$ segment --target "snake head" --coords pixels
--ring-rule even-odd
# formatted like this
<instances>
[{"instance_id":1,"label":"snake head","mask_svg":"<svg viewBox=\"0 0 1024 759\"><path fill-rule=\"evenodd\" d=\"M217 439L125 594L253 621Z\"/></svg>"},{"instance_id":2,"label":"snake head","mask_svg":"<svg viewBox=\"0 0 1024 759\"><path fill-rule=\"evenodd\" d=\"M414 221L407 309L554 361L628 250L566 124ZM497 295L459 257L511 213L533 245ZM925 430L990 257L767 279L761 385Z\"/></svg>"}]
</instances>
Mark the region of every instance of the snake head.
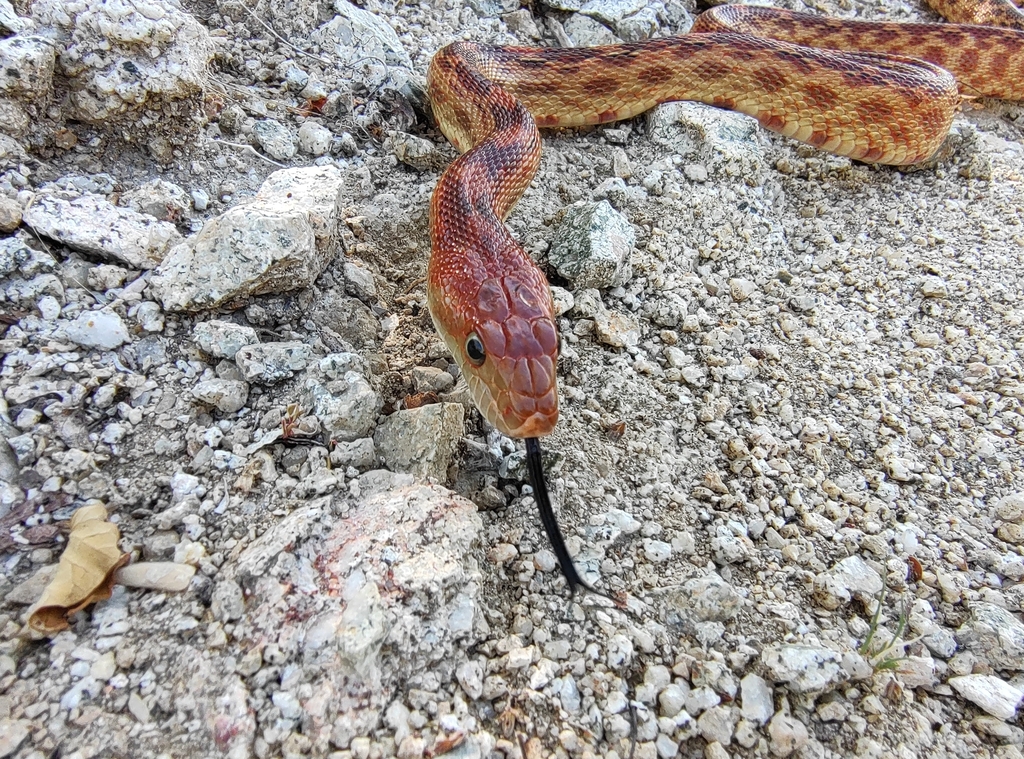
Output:
<instances>
[{"instance_id":1,"label":"snake head","mask_svg":"<svg viewBox=\"0 0 1024 759\"><path fill-rule=\"evenodd\" d=\"M488 421L502 433L514 438L541 437L551 433L558 419L556 367L559 346L549 286L535 266L484 280L473 298L467 299L459 309L446 307L444 294L428 298L435 325L447 344L467 381L474 402Z\"/></svg>"}]
</instances>

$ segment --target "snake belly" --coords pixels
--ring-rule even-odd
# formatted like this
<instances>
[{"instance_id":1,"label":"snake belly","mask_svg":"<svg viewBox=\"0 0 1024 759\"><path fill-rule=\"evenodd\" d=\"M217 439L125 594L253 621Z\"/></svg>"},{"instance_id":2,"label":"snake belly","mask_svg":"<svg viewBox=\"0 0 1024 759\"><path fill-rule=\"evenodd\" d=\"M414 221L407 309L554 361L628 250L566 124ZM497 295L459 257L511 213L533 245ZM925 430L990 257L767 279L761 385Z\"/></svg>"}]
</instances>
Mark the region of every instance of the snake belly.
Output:
<instances>
[{"instance_id":1,"label":"snake belly","mask_svg":"<svg viewBox=\"0 0 1024 759\"><path fill-rule=\"evenodd\" d=\"M502 222L532 180L539 166L541 143L538 127L562 127L604 123L629 118L666 101L692 100L749 114L770 130L851 159L894 165L912 164L928 159L944 140L961 97L955 76L926 58L981 74L961 82L966 92L1024 98L1024 33L985 28L981 38L967 26L882 24L863 29L826 19L806 32L802 25L815 18L763 9L746 9L746 18L697 20L709 29L730 29L607 47L563 49L488 46L467 42L452 43L435 54L428 71L428 92L439 127L462 154L442 175L432 196L430 212L431 257L428 266L427 298L432 320L463 373L477 407L495 428L513 438L533 438L551 434L559 416L556 371L559 341L548 282ZM810 47L747 33L771 25L780 37L788 30L794 40L841 48L875 35L855 52ZM993 88L1001 66L1010 72L1008 89ZM956 46L964 52L957 61L939 49ZM986 44L1005 64L981 55Z\"/></svg>"}]
</instances>

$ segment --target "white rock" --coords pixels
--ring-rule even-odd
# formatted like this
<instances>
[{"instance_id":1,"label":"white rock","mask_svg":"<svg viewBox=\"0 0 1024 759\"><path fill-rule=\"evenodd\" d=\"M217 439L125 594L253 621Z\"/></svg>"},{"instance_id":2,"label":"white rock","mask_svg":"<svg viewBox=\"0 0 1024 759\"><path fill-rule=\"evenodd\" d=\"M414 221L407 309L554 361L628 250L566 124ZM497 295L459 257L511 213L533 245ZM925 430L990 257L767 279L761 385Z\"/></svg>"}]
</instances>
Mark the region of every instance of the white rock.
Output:
<instances>
[{"instance_id":1,"label":"white rock","mask_svg":"<svg viewBox=\"0 0 1024 759\"><path fill-rule=\"evenodd\" d=\"M366 437L377 420L383 401L368 382L360 373L349 371L340 379L323 382L317 376L307 376L303 381L301 392L302 401L320 421L327 433L333 438L344 441L352 441Z\"/></svg>"},{"instance_id":2,"label":"white rock","mask_svg":"<svg viewBox=\"0 0 1024 759\"><path fill-rule=\"evenodd\" d=\"M465 408L459 403L442 403L398 411L388 417L378 428L374 435L374 442L377 450L389 468L395 471L407 472L421 479L433 478L439 481L444 481L459 441L463 437Z\"/></svg>"},{"instance_id":3,"label":"white rock","mask_svg":"<svg viewBox=\"0 0 1024 759\"><path fill-rule=\"evenodd\" d=\"M192 113L182 107L205 89L208 74L206 67L213 55L214 49L209 33L193 16L172 3L93 3L62 0L38 0L32 4L31 15L38 23L59 32L62 40L58 68L67 79L70 95L63 104L66 118L108 126L117 125L143 134L152 129L153 119L146 113L165 109L182 121Z\"/></svg>"},{"instance_id":4,"label":"white rock","mask_svg":"<svg viewBox=\"0 0 1024 759\"><path fill-rule=\"evenodd\" d=\"M338 252L338 195L344 185L344 174L334 166L280 170L269 176L253 200L233 208L207 223L195 238L172 248L151 282L166 310L202 310L254 295L281 292L308 287Z\"/></svg>"},{"instance_id":5,"label":"white rock","mask_svg":"<svg viewBox=\"0 0 1024 759\"><path fill-rule=\"evenodd\" d=\"M971 674L948 679L949 685L963 697L981 708L989 714L1003 720L1009 720L1013 718L1024 695L1023 691L992 675Z\"/></svg>"},{"instance_id":6,"label":"white rock","mask_svg":"<svg viewBox=\"0 0 1024 759\"><path fill-rule=\"evenodd\" d=\"M697 728L702 737L710 743L716 742L727 745L731 742L735 726L739 716L736 710L726 705L719 705L708 709L697 719Z\"/></svg>"},{"instance_id":7,"label":"white rock","mask_svg":"<svg viewBox=\"0 0 1024 759\"><path fill-rule=\"evenodd\" d=\"M214 357L233 359L239 350L244 346L258 343L259 339L255 329L248 326L220 320L210 320L196 323L192 331L192 338L203 351Z\"/></svg>"},{"instance_id":8,"label":"white rock","mask_svg":"<svg viewBox=\"0 0 1024 759\"><path fill-rule=\"evenodd\" d=\"M29 102L48 96L52 83L55 59L54 45L41 37L17 35L0 40L0 90L4 95Z\"/></svg>"},{"instance_id":9,"label":"white rock","mask_svg":"<svg viewBox=\"0 0 1024 759\"><path fill-rule=\"evenodd\" d=\"M0 719L0 758L7 757L14 754L30 733L31 721L24 719L13 720L8 718Z\"/></svg>"},{"instance_id":10,"label":"white rock","mask_svg":"<svg viewBox=\"0 0 1024 759\"><path fill-rule=\"evenodd\" d=\"M476 660L471 660L463 663L456 669L456 677L460 685L466 694L473 700L480 698L483 688L483 679L484 673L483 668L480 662Z\"/></svg>"},{"instance_id":11,"label":"white rock","mask_svg":"<svg viewBox=\"0 0 1024 759\"><path fill-rule=\"evenodd\" d=\"M994 506L996 514L1002 519L1008 522L1017 523L1024 523L1024 492L1018 492L1003 497L997 500Z\"/></svg>"},{"instance_id":12,"label":"white rock","mask_svg":"<svg viewBox=\"0 0 1024 759\"><path fill-rule=\"evenodd\" d=\"M225 413L235 413L244 407L248 396L249 386L243 381L215 378L202 381L193 386L192 393L197 400L214 406L219 410Z\"/></svg>"},{"instance_id":13,"label":"white rock","mask_svg":"<svg viewBox=\"0 0 1024 759\"><path fill-rule=\"evenodd\" d=\"M762 678L755 674L751 673L743 678L740 683L741 716L747 721L756 725L765 724L772 716L774 709L773 691L770 685Z\"/></svg>"},{"instance_id":14,"label":"white rock","mask_svg":"<svg viewBox=\"0 0 1024 759\"><path fill-rule=\"evenodd\" d=\"M742 302L748 299L756 290L756 284L750 280L739 278L734 278L729 280L730 295L735 302Z\"/></svg>"},{"instance_id":15,"label":"white rock","mask_svg":"<svg viewBox=\"0 0 1024 759\"><path fill-rule=\"evenodd\" d=\"M197 571L195 566L170 562L140 562L126 566L119 570L115 577L116 582L127 587L141 588L169 592L179 592L187 589L191 580Z\"/></svg>"},{"instance_id":16,"label":"white rock","mask_svg":"<svg viewBox=\"0 0 1024 759\"><path fill-rule=\"evenodd\" d=\"M836 651L818 646L795 645L791 644L766 648L762 654L762 660L774 682L785 683L792 692L802 694L822 692L832 688L845 678L841 665L841 657Z\"/></svg>"},{"instance_id":17,"label":"white rock","mask_svg":"<svg viewBox=\"0 0 1024 759\"><path fill-rule=\"evenodd\" d=\"M397 89L406 82L413 67L408 53L394 30L385 19L344 0L335 0L333 7L335 16L311 35L311 39L326 50L334 50L332 58L338 66L347 71L354 81L361 83L369 90L374 91L390 80Z\"/></svg>"},{"instance_id":18,"label":"white rock","mask_svg":"<svg viewBox=\"0 0 1024 759\"><path fill-rule=\"evenodd\" d=\"M124 263L136 269L152 269L162 261L172 247L181 241L181 236L173 225L129 209L115 206L101 196L45 192L37 195L24 213L23 221L39 235L57 240L74 249L110 260Z\"/></svg>"},{"instance_id":19,"label":"white rock","mask_svg":"<svg viewBox=\"0 0 1024 759\"><path fill-rule=\"evenodd\" d=\"M130 340L130 336L124 322L116 312L104 309L96 311L88 311L84 312L62 328L62 332L68 339L85 348L96 348L102 350L111 350Z\"/></svg>"},{"instance_id":20,"label":"white rock","mask_svg":"<svg viewBox=\"0 0 1024 759\"><path fill-rule=\"evenodd\" d=\"M242 347L235 355L235 361L246 381L272 384L289 378L305 368L312 353L312 346L298 341L277 342L259 343Z\"/></svg>"},{"instance_id":21,"label":"white rock","mask_svg":"<svg viewBox=\"0 0 1024 759\"><path fill-rule=\"evenodd\" d=\"M657 563L667 561L671 556L672 549L671 544L661 541L646 538L643 542L644 554L649 561Z\"/></svg>"},{"instance_id":22,"label":"white rock","mask_svg":"<svg viewBox=\"0 0 1024 759\"><path fill-rule=\"evenodd\" d=\"M625 284L633 276L629 259L635 244L635 232L629 221L606 201L595 203L583 203L570 206L551 244L547 259L559 274L572 282L579 289L612 287Z\"/></svg>"},{"instance_id":23,"label":"white rock","mask_svg":"<svg viewBox=\"0 0 1024 759\"><path fill-rule=\"evenodd\" d=\"M972 605L970 618L957 630L957 635L965 649L981 657L995 667L1006 670L1019 671L1024 670L1024 626L1016 616L1002 607L986 602L979 602Z\"/></svg>"},{"instance_id":24,"label":"white rock","mask_svg":"<svg viewBox=\"0 0 1024 759\"><path fill-rule=\"evenodd\" d=\"M827 609L833 610L848 602L854 597L864 601L871 601L882 591L883 585L881 576L860 557L855 555L841 560L827 571L817 576L814 582L814 597L817 603Z\"/></svg>"},{"instance_id":25,"label":"white rock","mask_svg":"<svg viewBox=\"0 0 1024 759\"><path fill-rule=\"evenodd\" d=\"M129 697L127 705L130 712L139 722L145 724L150 721L150 711L144 700L136 692L132 692Z\"/></svg>"},{"instance_id":26,"label":"white rock","mask_svg":"<svg viewBox=\"0 0 1024 759\"><path fill-rule=\"evenodd\" d=\"M771 751L775 756L786 757L798 752L808 743L809 737L808 730L804 724L787 713L779 711L772 719L768 727Z\"/></svg>"}]
</instances>

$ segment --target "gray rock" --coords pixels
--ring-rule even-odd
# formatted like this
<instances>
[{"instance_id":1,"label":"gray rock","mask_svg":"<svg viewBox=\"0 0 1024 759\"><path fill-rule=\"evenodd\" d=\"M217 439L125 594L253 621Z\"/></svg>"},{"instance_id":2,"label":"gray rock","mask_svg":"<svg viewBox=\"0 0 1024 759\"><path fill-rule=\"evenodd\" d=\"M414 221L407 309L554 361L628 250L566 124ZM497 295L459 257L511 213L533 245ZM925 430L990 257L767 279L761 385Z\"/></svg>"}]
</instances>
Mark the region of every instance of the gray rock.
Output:
<instances>
[{"instance_id":1,"label":"gray rock","mask_svg":"<svg viewBox=\"0 0 1024 759\"><path fill-rule=\"evenodd\" d=\"M818 575L814 582L814 597L817 603L827 609L833 610L849 602L854 597L863 602L871 602L882 592L883 584L881 576L862 559L856 555L845 558L825 572Z\"/></svg>"},{"instance_id":2,"label":"gray rock","mask_svg":"<svg viewBox=\"0 0 1024 759\"><path fill-rule=\"evenodd\" d=\"M241 587L232 580L228 579L217 582L212 593L210 604L210 611L214 618L222 622L230 622L241 618L245 612L245 601Z\"/></svg>"},{"instance_id":3,"label":"gray rock","mask_svg":"<svg viewBox=\"0 0 1024 759\"><path fill-rule=\"evenodd\" d=\"M96 348L102 350L111 350L130 340L130 335L120 316L114 311L103 309L103 310L83 312L68 324L62 326L61 331L66 338L79 345L86 348Z\"/></svg>"},{"instance_id":4,"label":"gray rock","mask_svg":"<svg viewBox=\"0 0 1024 759\"><path fill-rule=\"evenodd\" d=\"M465 693L473 700L480 698L483 688L483 681L484 671L482 666L478 660L471 660L462 663L456 670L456 678Z\"/></svg>"},{"instance_id":5,"label":"gray rock","mask_svg":"<svg viewBox=\"0 0 1024 759\"><path fill-rule=\"evenodd\" d=\"M970 674L949 678L949 685L964 698L982 709L989 714L1001 720L1010 720L1014 718L1018 706L1024 696L1024 691L995 676L980 674Z\"/></svg>"},{"instance_id":6,"label":"gray rock","mask_svg":"<svg viewBox=\"0 0 1024 759\"><path fill-rule=\"evenodd\" d=\"M312 40L327 50L333 49L336 65L355 80L372 91L386 84L398 89L407 82L413 67L409 56L394 30L383 18L343 0L334 0L335 17L311 35Z\"/></svg>"},{"instance_id":7,"label":"gray rock","mask_svg":"<svg viewBox=\"0 0 1024 759\"><path fill-rule=\"evenodd\" d=\"M310 535L323 514L330 497L326 497L299 507L268 529L258 538L249 544L239 556L237 562L227 568L224 579L236 580L244 585L263 576L279 555L298 544Z\"/></svg>"},{"instance_id":8,"label":"gray rock","mask_svg":"<svg viewBox=\"0 0 1024 759\"><path fill-rule=\"evenodd\" d=\"M836 651L818 646L793 645L791 644L766 648L761 657L772 680L777 683L784 683L790 691L800 694L816 694L832 689L845 678L841 665L841 657Z\"/></svg>"},{"instance_id":9,"label":"gray rock","mask_svg":"<svg viewBox=\"0 0 1024 759\"><path fill-rule=\"evenodd\" d=\"M13 35L25 30L29 25L26 20L18 16L14 8L9 0L0 0L0 30L9 35Z\"/></svg>"},{"instance_id":10,"label":"gray rock","mask_svg":"<svg viewBox=\"0 0 1024 759\"><path fill-rule=\"evenodd\" d=\"M963 648L986 661L993 667L1004 670L1020 671L1024 670L1024 626L1014 614L999 606L985 602L979 602L972 605L972 616L956 631Z\"/></svg>"},{"instance_id":11,"label":"gray rock","mask_svg":"<svg viewBox=\"0 0 1024 759\"><path fill-rule=\"evenodd\" d=\"M704 622L725 622L735 618L739 611L742 601L738 592L716 572L711 572L701 577L688 580L685 584L667 590L664 605L666 622L685 631L691 631L694 625Z\"/></svg>"},{"instance_id":12,"label":"gray rock","mask_svg":"<svg viewBox=\"0 0 1024 759\"><path fill-rule=\"evenodd\" d=\"M757 725L765 724L772 716L774 709L773 691L770 685L762 678L755 674L751 673L743 678L740 683L741 717L751 723Z\"/></svg>"},{"instance_id":13,"label":"gray rock","mask_svg":"<svg viewBox=\"0 0 1024 759\"><path fill-rule=\"evenodd\" d=\"M463 434L465 409L461 404L443 403L398 411L387 418L380 426L374 436L374 441L381 456L387 466L394 471L406 472L423 479L433 478L440 482L445 482L452 457Z\"/></svg>"},{"instance_id":14,"label":"gray rock","mask_svg":"<svg viewBox=\"0 0 1024 759\"><path fill-rule=\"evenodd\" d=\"M158 531L143 539L143 556L148 560L156 560L165 559L173 556L175 548L180 541L178 533L172 530Z\"/></svg>"},{"instance_id":15,"label":"gray rock","mask_svg":"<svg viewBox=\"0 0 1024 759\"><path fill-rule=\"evenodd\" d=\"M724 705L720 705L709 708L697 719L697 728L702 737L709 742L716 742L726 745L731 743L736 724L739 718L736 710Z\"/></svg>"},{"instance_id":16,"label":"gray rock","mask_svg":"<svg viewBox=\"0 0 1024 759\"><path fill-rule=\"evenodd\" d=\"M275 172L267 179L251 202L233 208L207 223L195 238L172 249L150 282L167 310L203 310L255 295L291 291L311 285L338 251L338 196L345 179L337 168L312 166Z\"/></svg>"},{"instance_id":17,"label":"gray rock","mask_svg":"<svg viewBox=\"0 0 1024 759\"><path fill-rule=\"evenodd\" d=\"M24 580L6 591L4 599L8 604L29 605L34 603L41 595L56 573L58 564L54 564L40 567L28 579Z\"/></svg>"},{"instance_id":18,"label":"gray rock","mask_svg":"<svg viewBox=\"0 0 1024 759\"><path fill-rule=\"evenodd\" d=\"M57 267L57 261L48 253L28 246L20 236L14 236L0 240L0 277L7 277L15 274L19 274L25 277L32 277L38 274L53 272Z\"/></svg>"},{"instance_id":19,"label":"gray rock","mask_svg":"<svg viewBox=\"0 0 1024 759\"><path fill-rule=\"evenodd\" d=\"M979 733L993 739L998 743L1004 745L1012 744L1016 746L1024 745L1024 731L999 719L983 715L979 715L971 721L972 728Z\"/></svg>"},{"instance_id":20,"label":"gray rock","mask_svg":"<svg viewBox=\"0 0 1024 759\"><path fill-rule=\"evenodd\" d=\"M624 19L644 9L647 5L648 0L587 0L577 8L573 9L606 25L613 28L618 23Z\"/></svg>"},{"instance_id":21,"label":"gray rock","mask_svg":"<svg viewBox=\"0 0 1024 759\"><path fill-rule=\"evenodd\" d=\"M438 392L444 392L454 385L455 381L453 376L447 371L433 367L423 367L419 366L412 369L411 374L414 386L417 392L425 392L429 391Z\"/></svg>"},{"instance_id":22,"label":"gray rock","mask_svg":"<svg viewBox=\"0 0 1024 759\"><path fill-rule=\"evenodd\" d=\"M319 419L327 435L336 440L351 441L366 437L372 428L383 405L383 401L361 374L349 370L339 379L334 380L313 376L304 379L301 392L304 405Z\"/></svg>"},{"instance_id":23,"label":"gray rock","mask_svg":"<svg viewBox=\"0 0 1024 759\"><path fill-rule=\"evenodd\" d=\"M234 413L244 408L248 395L249 387L246 382L236 380L215 378L197 383L192 389L192 394L197 400L211 405L225 413Z\"/></svg>"},{"instance_id":24,"label":"gray rock","mask_svg":"<svg viewBox=\"0 0 1024 759\"><path fill-rule=\"evenodd\" d=\"M355 372L367 376L367 364L361 355L349 352L331 353L319 360L317 367L319 372L323 374L328 380L334 380L343 379L348 372Z\"/></svg>"},{"instance_id":25,"label":"gray rock","mask_svg":"<svg viewBox=\"0 0 1024 759\"><path fill-rule=\"evenodd\" d=\"M161 179L155 179L126 192L121 196L120 205L163 221L172 222L186 218L192 205L189 195L185 189L174 183Z\"/></svg>"},{"instance_id":26,"label":"gray rock","mask_svg":"<svg viewBox=\"0 0 1024 759\"><path fill-rule=\"evenodd\" d=\"M392 147L397 158L403 163L418 171L426 171L442 169L448 160L438 149L437 145L430 140L403 133L397 133L392 140Z\"/></svg>"},{"instance_id":27,"label":"gray rock","mask_svg":"<svg viewBox=\"0 0 1024 759\"><path fill-rule=\"evenodd\" d=\"M150 269L158 266L174 245L180 243L181 237L173 225L129 209L115 206L103 197L96 195L74 195L66 193L45 192L37 195L25 210L23 217L24 223L41 236L56 240L74 249L110 260L124 263L135 269Z\"/></svg>"},{"instance_id":28,"label":"gray rock","mask_svg":"<svg viewBox=\"0 0 1024 759\"><path fill-rule=\"evenodd\" d=\"M264 119L254 122L252 129L252 136L255 143L274 159L281 161L293 158L297 151L297 139L294 133L286 126L274 119Z\"/></svg>"},{"instance_id":29,"label":"gray rock","mask_svg":"<svg viewBox=\"0 0 1024 759\"><path fill-rule=\"evenodd\" d=\"M331 451L330 458L332 464L344 468L352 467L358 470L363 471L376 467L379 463L374 443L372 438L362 438L354 441L337 441Z\"/></svg>"},{"instance_id":30,"label":"gray rock","mask_svg":"<svg viewBox=\"0 0 1024 759\"><path fill-rule=\"evenodd\" d=\"M305 88L309 81L309 74L302 69L294 60L289 59L278 64L276 71L277 76L283 81L289 91L298 92Z\"/></svg>"},{"instance_id":31,"label":"gray rock","mask_svg":"<svg viewBox=\"0 0 1024 759\"><path fill-rule=\"evenodd\" d=\"M749 169L757 169L763 165L762 137L756 120L741 114L714 108L700 103L684 101L662 104L647 113L648 133L654 141L671 148L675 152L702 158L700 162L713 169L718 166L732 164Z\"/></svg>"},{"instance_id":32,"label":"gray rock","mask_svg":"<svg viewBox=\"0 0 1024 759\"><path fill-rule=\"evenodd\" d=\"M603 45L619 44L623 41L606 26L599 21L579 13L575 13L564 22L564 31L577 47L589 47Z\"/></svg>"},{"instance_id":33,"label":"gray rock","mask_svg":"<svg viewBox=\"0 0 1024 759\"><path fill-rule=\"evenodd\" d=\"M235 355L235 361L246 381L273 384L289 378L306 368L309 359L312 354L312 346L298 341L259 343L240 348Z\"/></svg>"},{"instance_id":34,"label":"gray rock","mask_svg":"<svg viewBox=\"0 0 1024 759\"><path fill-rule=\"evenodd\" d=\"M322 156L327 154L330 150L334 135L329 129L319 124L307 121L298 128L298 148L301 152L314 156Z\"/></svg>"},{"instance_id":35,"label":"gray rock","mask_svg":"<svg viewBox=\"0 0 1024 759\"><path fill-rule=\"evenodd\" d=\"M768 727L771 751L774 756L781 757L787 757L801 751L809 743L809 735L807 727L801 722L783 710L779 710L772 719Z\"/></svg>"},{"instance_id":36,"label":"gray rock","mask_svg":"<svg viewBox=\"0 0 1024 759\"><path fill-rule=\"evenodd\" d=\"M343 268L346 284L346 292L369 304L377 301L376 283L371 272L359 265L346 261Z\"/></svg>"},{"instance_id":37,"label":"gray rock","mask_svg":"<svg viewBox=\"0 0 1024 759\"><path fill-rule=\"evenodd\" d=\"M180 128L192 128L199 123L197 97L206 86L207 66L215 50L208 32L193 16L171 3L161 3L155 11L127 13L119 4L68 3L64 0L37 0L31 6L31 15L40 25L60 34L62 41L57 66L61 74L67 78L70 95L65 104L65 117L111 128L114 124L138 134L145 134L152 129L154 111L176 116Z\"/></svg>"},{"instance_id":38,"label":"gray rock","mask_svg":"<svg viewBox=\"0 0 1024 759\"><path fill-rule=\"evenodd\" d=\"M357 348L365 348L373 345L376 341L381 328L380 322L370 309L358 298L349 297L337 292L329 292L316 302L310 316L314 322L332 330L343 340Z\"/></svg>"},{"instance_id":39,"label":"gray rock","mask_svg":"<svg viewBox=\"0 0 1024 759\"><path fill-rule=\"evenodd\" d=\"M204 352L214 357L232 359L243 346L252 345L259 342L256 330L251 327L226 321L216 320L210 320L195 324L192 331L192 338Z\"/></svg>"},{"instance_id":40,"label":"gray rock","mask_svg":"<svg viewBox=\"0 0 1024 759\"><path fill-rule=\"evenodd\" d=\"M647 7L634 14L623 19L615 24L614 28L618 36L629 43L650 38L658 31L660 25L657 11L653 8Z\"/></svg>"},{"instance_id":41,"label":"gray rock","mask_svg":"<svg viewBox=\"0 0 1024 759\"><path fill-rule=\"evenodd\" d=\"M8 718L2 718L0 722L0 757L7 757L13 755L29 735L32 727L31 721L26 719L13 720Z\"/></svg>"},{"instance_id":42,"label":"gray rock","mask_svg":"<svg viewBox=\"0 0 1024 759\"><path fill-rule=\"evenodd\" d=\"M55 46L48 40L35 36L13 36L0 41L0 94L30 102L45 99L50 93L52 83L56 53Z\"/></svg>"},{"instance_id":43,"label":"gray rock","mask_svg":"<svg viewBox=\"0 0 1024 759\"><path fill-rule=\"evenodd\" d=\"M580 203L569 208L552 242L548 258L560 275L573 282L577 288L605 288L625 284L632 276L630 256L635 243L635 232L629 221L606 201L594 203Z\"/></svg>"}]
</instances>

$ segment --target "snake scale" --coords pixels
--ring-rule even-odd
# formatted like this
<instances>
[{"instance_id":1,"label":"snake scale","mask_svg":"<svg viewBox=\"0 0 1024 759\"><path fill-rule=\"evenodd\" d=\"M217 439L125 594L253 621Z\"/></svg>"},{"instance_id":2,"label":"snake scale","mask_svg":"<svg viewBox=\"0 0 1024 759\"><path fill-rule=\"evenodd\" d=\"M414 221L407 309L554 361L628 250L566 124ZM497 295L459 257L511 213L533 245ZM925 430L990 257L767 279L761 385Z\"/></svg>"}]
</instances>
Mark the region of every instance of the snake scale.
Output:
<instances>
[{"instance_id":1,"label":"snake scale","mask_svg":"<svg viewBox=\"0 0 1024 759\"><path fill-rule=\"evenodd\" d=\"M438 181L430 206L431 255L428 267L427 298L432 320L466 379L474 402L493 427L513 438L527 438L527 451L535 456L530 473L548 532L571 588L582 583L565 551L544 490L537 438L551 433L559 417L556 372L559 342L549 287L544 275L502 223L532 180L540 164L541 141L538 127L564 127L605 123L629 118L666 101L693 100L751 115L765 128L833 153L868 162L907 166L930 158L945 138L956 110L966 96L1024 100L1024 13L1001 0L928 0L937 11L955 24L898 23L840 20L762 7L723 5L703 13L689 35L604 47L562 49L488 46L458 41L435 53L428 70L427 90L439 128L461 153Z\"/></svg>"}]
</instances>

